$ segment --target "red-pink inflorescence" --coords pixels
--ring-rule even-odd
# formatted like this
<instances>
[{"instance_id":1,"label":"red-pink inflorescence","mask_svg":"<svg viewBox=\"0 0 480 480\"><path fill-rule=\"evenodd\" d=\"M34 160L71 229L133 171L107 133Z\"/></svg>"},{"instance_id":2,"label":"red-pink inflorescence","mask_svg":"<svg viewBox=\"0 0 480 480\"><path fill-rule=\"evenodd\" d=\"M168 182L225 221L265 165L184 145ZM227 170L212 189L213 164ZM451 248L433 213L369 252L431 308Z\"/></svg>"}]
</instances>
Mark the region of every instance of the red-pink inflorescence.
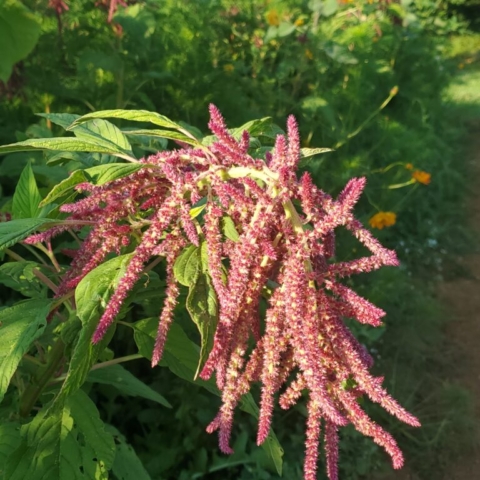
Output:
<instances>
[{"instance_id":1,"label":"red-pink inflorescence","mask_svg":"<svg viewBox=\"0 0 480 480\"><path fill-rule=\"evenodd\" d=\"M209 126L217 140L208 147L182 149L159 153L142 160L146 166L133 174L100 186L82 184L77 187L86 197L61 209L70 214L68 228L77 221L79 228L91 224L91 229L64 277L57 295L63 295L113 252L119 253L126 246L134 250L134 254L104 312L93 338L95 343L102 339L149 260L159 255L165 256L167 265L167 288L152 360L154 366L160 361L179 292L173 269L176 258L186 246L206 242L208 254L208 269L219 303L218 323L211 352L200 374L204 380L215 374L217 384L222 393L222 406L207 430L211 432L218 430L220 450L231 454L230 439L235 408L254 382L262 383L257 441L260 445L268 436L276 401L282 409L289 409L308 391L308 396L304 474L306 480L316 479L319 444L323 445L329 480L338 479L338 428L350 423L385 449L392 458L394 468L402 467L403 457L393 437L368 417L358 403L358 398L364 395L407 424L419 427L419 421L398 404L381 385L383 379L368 373L374 360L344 324L344 318L354 318L365 325L380 326L384 312L339 282L347 276L398 264L396 253L381 246L353 215L352 211L365 185L365 179L351 179L336 200L316 187L307 172L297 179L296 171L301 155L299 133L294 117L288 117L286 136L280 134L265 161L249 156L249 136L245 131L238 141L230 134L218 109L211 105ZM335 228L344 226L371 252L369 256L345 262L335 262ZM64 230L63 226L30 237L29 242L45 241ZM203 197L207 202L201 221L190 216L190 210ZM236 241L226 237L222 225L228 216L239 235ZM266 315L260 313L260 302L267 302Z\"/></svg>"}]
</instances>

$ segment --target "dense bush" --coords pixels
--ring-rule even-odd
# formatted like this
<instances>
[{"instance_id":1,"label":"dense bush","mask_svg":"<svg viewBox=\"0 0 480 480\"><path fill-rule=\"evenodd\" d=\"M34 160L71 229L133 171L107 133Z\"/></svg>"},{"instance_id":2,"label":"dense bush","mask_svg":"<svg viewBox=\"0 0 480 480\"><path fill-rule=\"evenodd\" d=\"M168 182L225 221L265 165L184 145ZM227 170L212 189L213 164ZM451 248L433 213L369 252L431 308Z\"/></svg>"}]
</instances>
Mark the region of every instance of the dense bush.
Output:
<instances>
[{"instance_id":1,"label":"dense bush","mask_svg":"<svg viewBox=\"0 0 480 480\"><path fill-rule=\"evenodd\" d=\"M280 126L291 112L298 118L304 147L319 146L334 149L300 165L323 190L338 194L350 177L367 177L367 187L355 211L363 222L370 225L384 244L397 250L403 267L395 274L383 273L348 284L389 312L386 329L353 328L360 341L375 352L378 368L404 371L402 379L388 380L401 400L407 400L413 413L434 387L438 398L443 398L442 387L427 375L411 395L411 372L427 371L432 353L438 344L438 312L431 308L430 292L423 279L443 276L450 255L457 247L462 224L458 220L464 174L454 155L459 131L449 118L441 96L449 78L451 63L444 61L446 35L466 29L465 19L455 13L460 2L328 1L152 1L118 3L116 12L109 12L110 2L89 0L70 2L24 1L34 15L22 13L32 25L31 54L13 58L22 62L0 68L0 139L2 143L53 137L61 133L50 111L77 113L106 109L147 109L188 122L182 126L198 137L207 121L207 106L211 101L220 106L230 124L236 126L269 113ZM175 418L144 404L127 400L105 387L94 387L90 393L107 421L116 425L135 447L153 478L198 478L206 472L218 472L219 478L272 478L271 459L251 446L252 424L248 417L241 417L235 456L228 460L216 454L214 442L208 449L198 447L208 440L198 423L206 424L214 409L205 393L193 385L189 387L162 372L151 373L133 366L132 370L141 379L156 386L176 407ZM97 167L113 160L102 154L87 155L32 152L7 154L0 167L3 190L2 210L7 217L12 210L13 187L25 166L30 163L43 197L74 169ZM382 459L374 445L356 437L356 432L347 429L342 438L341 478L357 478L381 467ZM281 444L287 448L284 465L286 478L300 478L305 408L300 406L281 418L282 427L275 429ZM426 430L440 444L455 431L453 421L443 428L443 418L452 415L453 402L443 403L430 412ZM135 152L154 153L172 146L172 139L136 135L131 137ZM357 244L339 231L338 258L346 261L357 255ZM120 328L113 347L129 354L135 349L127 334ZM1 293L4 305L11 305L28 291L24 285L18 292ZM430 436L419 434L411 455L430 447ZM404 322L409 335L402 336L390 321ZM434 453L418 462L429 468L437 461ZM413 283L416 287L415 312L408 306ZM114 433L122 449L128 449L120 432ZM172 463L160 458L158 452L170 452ZM19 3L12 0L1 7L19 9ZM401 443L413 433L398 430ZM149 299L144 307L154 316L156 311ZM129 314L136 321L140 313L135 306ZM176 317L186 318L185 310L177 309ZM33 115L36 111L44 114L40 120ZM424 328L411 328L419 321ZM24 252L29 262L36 258ZM407 347L411 356L402 356Z\"/></svg>"}]
</instances>

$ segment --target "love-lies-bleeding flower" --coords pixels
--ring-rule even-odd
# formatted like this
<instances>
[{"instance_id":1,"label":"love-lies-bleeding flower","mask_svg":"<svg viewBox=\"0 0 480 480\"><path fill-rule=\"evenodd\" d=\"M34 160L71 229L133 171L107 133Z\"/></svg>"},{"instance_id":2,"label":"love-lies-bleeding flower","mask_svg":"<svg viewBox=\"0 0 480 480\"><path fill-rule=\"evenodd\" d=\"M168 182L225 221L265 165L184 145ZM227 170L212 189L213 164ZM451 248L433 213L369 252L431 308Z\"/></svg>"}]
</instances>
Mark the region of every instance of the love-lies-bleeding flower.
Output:
<instances>
[{"instance_id":1,"label":"love-lies-bleeding flower","mask_svg":"<svg viewBox=\"0 0 480 480\"><path fill-rule=\"evenodd\" d=\"M207 145L159 152L141 160L142 168L128 176L100 185L81 183L76 188L85 195L74 203L63 205L61 211L68 214L68 227L90 228L58 288L57 296L64 295L109 255L129 249L131 259L108 302L93 337L94 344L101 340L118 315L121 307L149 261L164 256L166 267L166 286L159 310L158 334L152 356L152 366L157 365L161 359L179 295L174 265L180 255L193 247L206 254L201 272L218 304L212 346L199 374L205 381L214 375L223 400L219 412L207 428L208 432L218 431L220 450L232 454L230 443L234 422L234 412L242 397L256 382L261 385L257 443L262 444L269 436L275 404L286 410L307 395L306 452L303 475L306 480L315 480L320 446L325 452L327 474L330 480L338 480L339 428L349 424L381 446L391 456L394 468L402 467L403 457L393 437L367 415L357 400L362 395L409 425L419 426L419 422L390 396L382 385L383 378L370 374L373 358L347 327L344 318L352 318L375 327L381 325L385 313L342 282L345 277L399 264L395 252L383 247L355 217L352 211L366 184L364 177L351 179L337 198L333 198L315 185L309 173L296 174L301 155L298 127L294 117L288 117L286 135L277 135L274 148L262 159L251 155L249 132L232 135L218 109L211 104L209 128L216 137ZM371 254L347 261L335 261L335 230L344 226ZM370 219L371 227L382 228L395 224L394 212L379 212ZM30 242L46 241L66 230L63 226L56 226L25 241ZM205 204L201 216L191 215L200 203Z\"/></svg>"}]
</instances>

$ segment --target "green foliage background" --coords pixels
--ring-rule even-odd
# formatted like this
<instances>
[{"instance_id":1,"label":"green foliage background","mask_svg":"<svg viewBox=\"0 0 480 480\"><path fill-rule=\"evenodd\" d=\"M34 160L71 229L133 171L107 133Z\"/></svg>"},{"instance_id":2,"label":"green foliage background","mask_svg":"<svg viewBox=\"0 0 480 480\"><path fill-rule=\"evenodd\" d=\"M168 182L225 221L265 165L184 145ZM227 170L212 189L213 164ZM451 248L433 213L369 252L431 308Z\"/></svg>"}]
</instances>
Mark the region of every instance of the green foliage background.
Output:
<instances>
[{"instance_id":1,"label":"green foliage background","mask_svg":"<svg viewBox=\"0 0 480 480\"><path fill-rule=\"evenodd\" d=\"M322 188L336 194L351 176L367 175L368 188L356 211L364 223L378 211L394 211L398 221L392 228L374 232L382 242L398 251L403 265L395 271L388 269L362 278L354 288L387 311L386 329L357 328L356 334L377 356L377 372L385 372L388 389L425 424L414 433L372 409L373 415L399 438L410 465L422 478L431 479L468 440L469 396L442 379L448 367L439 352L447 345L441 333L442 315L433 293L433 281L457 274L453 255L469 247L469 237L464 227L462 206L466 176L462 158L463 114L478 115L478 98L466 98L460 111L448 98L458 98L458 64L473 71L479 60L479 40L469 32L479 21L470 8L476 1L441 1L417 0L399 2L270 0L129 1L129 8L119 8L111 23L107 23L107 10L93 0L67 1L69 9L58 18L44 0L9 0L0 6L0 22L27 21L33 35L0 63L0 144L57 136L62 132L48 114L52 111L79 114L111 108L152 110L205 131L208 102L219 106L231 126L270 115L281 127L290 112L298 116L305 147L335 148L306 165ZM151 370L145 360L139 360L112 374L125 379L132 373L148 390L133 386L127 396L107 382L87 376L89 398L76 378L71 381L77 392L50 414L51 431L67 428L69 435L59 449L72 449L72 438L82 438L86 410L97 407L100 413L93 415L98 442L75 453L80 457L91 447L105 459L103 465L84 464L85 478L103 478L102 468L112 468L113 478L166 479L268 479L279 478L270 457L253 444L255 421L249 414L240 413L235 433L235 454L228 459L217 452L216 439L203 431L218 407L218 400L202 387L182 381L165 368ZM23 184L41 198L78 166L94 168L114 160L100 154L68 162L34 151L8 154L0 163L1 211L25 211L23 217L48 215L11 200L22 170ZM346 429L342 436L341 479L367 478L388 468L384 456L373 443ZM275 431L284 450L284 478L301 479L305 411L301 405L291 412L275 414ZM8 263L0 267L0 282L13 290L2 290L1 299L4 308L27 296L35 299L22 304L26 312L46 295L25 264L22 274L4 270ZM131 356L136 350L129 330L119 325L113 349ZM142 308L135 304L126 315L135 320L157 314L158 299L147 298ZM410 181L411 175L406 163L432 174L432 184L390 188ZM13 446L0 440L0 463L14 451L28 460L34 454L27 443ZM187 335L198 342L185 310L180 308L176 314ZM147 152L166 148L167 140L142 139L141 148ZM9 389L0 410L0 418L5 419L16 398ZM108 362L111 350L89 354L85 375L97 357ZM1 425L2 438L7 438L22 421ZM341 254L346 258L355 255L354 246L346 237ZM5 479L21 478L22 472L7 471ZM65 347L71 348L69 332L65 329ZM68 329L80 328L72 318ZM108 426L97 425L97 414ZM132 397L135 387L144 393Z\"/></svg>"}]
</instances>

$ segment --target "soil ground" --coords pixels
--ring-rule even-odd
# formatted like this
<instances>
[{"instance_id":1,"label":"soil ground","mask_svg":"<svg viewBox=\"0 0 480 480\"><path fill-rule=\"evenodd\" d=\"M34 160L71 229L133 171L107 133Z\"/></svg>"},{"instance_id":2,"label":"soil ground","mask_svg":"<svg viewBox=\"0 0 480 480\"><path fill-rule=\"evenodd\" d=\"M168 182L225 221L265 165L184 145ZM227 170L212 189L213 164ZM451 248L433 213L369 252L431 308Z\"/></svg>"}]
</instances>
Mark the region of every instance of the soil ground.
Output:
<instances>
[{"instance_id":1,"label":"soil ground","mask_svg":"<svg viewBox=\"0 0 480 480\"><path fill-rule=\"evenodd\" d=\"M476 247L477 253L466 255L458 259L468 274L462 278L440 284L438 288L438 294L446 309L450 319L447 325L447 334L456 355L458 363L454 368L455 376L452 380L472 393L476 419L480 424L480 248ZM480 120L471 124L472 134L470 138L472 146L469 155L469 169L472 175L472 192L468 202L469 218L476 238L480 239ZM480 446L477 442L472 451L468 452L458 458L446 474L443 480L480 480Z\"/></svg>"}]
</instances>

